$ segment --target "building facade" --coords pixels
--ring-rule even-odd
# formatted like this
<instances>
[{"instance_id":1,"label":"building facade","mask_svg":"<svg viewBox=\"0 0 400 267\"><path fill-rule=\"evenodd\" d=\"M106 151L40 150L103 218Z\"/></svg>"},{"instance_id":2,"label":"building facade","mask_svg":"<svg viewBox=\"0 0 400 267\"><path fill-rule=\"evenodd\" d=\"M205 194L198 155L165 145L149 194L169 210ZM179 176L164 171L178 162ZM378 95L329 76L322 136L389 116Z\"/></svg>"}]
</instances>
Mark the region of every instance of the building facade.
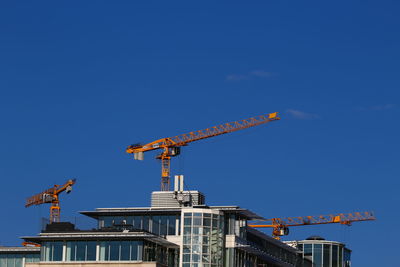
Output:
<instances>
[{"instance_id":1,"label":"building facade","mask_svg":"<svg viewBox=\"0 0 400 267\"><path fill-rule=\"evenodd\" d=\"M351 250L345 247L345 244L339 242L333 241L328 241L321 237L317 236L311 236L305 240L297 241L290 241L285 243L300 250L303 257L308 259L312 261L315 267L351 267Z\"/></svg>"},{"instance_id":2,"label":"building facade","mask_svg":"<svg viewBox=\"0 0 400 267\"><path fill-rule=\"evenodd\" d=\"M69 223L51 223L40 235L23 237L24 241L34 242L41 245L40 254L40 261L25 264L26 267L61 266L77 267L108 266L112 267L135 266L196 267L273 267L277 266L290 267L311 267L311 261L303 258L302 251L270 237L257 230L247 226L247 221L263 219L262 217L248 210L235 206L209 206L205 205L204 195L197 191L177 191L173 192L152 192L152 207L140 208L99 208L93 211L84 211L80 213L97 220L97 228L90 230L79 230Z\"/></svg>"}]
</instances>

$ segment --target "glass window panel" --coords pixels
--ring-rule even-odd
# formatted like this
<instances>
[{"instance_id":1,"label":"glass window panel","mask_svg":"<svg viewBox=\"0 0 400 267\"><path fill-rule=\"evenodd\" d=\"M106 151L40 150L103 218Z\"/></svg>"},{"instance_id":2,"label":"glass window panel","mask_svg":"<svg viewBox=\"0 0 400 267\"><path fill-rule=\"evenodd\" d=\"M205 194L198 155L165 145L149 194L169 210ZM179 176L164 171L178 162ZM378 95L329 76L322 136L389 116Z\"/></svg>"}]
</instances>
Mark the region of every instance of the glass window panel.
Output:
<instances>
[{"instance_id":1,"label":"glass window panel","mask_svg":"<svg viewBox=\"0 0 400 267\"><path fill-rule=\"evenodd\" d=\"M316 267L321 267L322 265L322 244L314 244L313 258L313 262L315 266Z\"/></svg>"},{"instance_id":2,"label":"glass window panel","mask_svg":"<svg viewBox=\"0 0 400 267\"><path fill-rule=\"evenodd\" d=\"M211 214L207 213L205 213L204 212L203 217L211 218Z\"/></svg>"},{"instance_id":3,"label":"glass window panel","mask_svg":"<svg viewBox=\"0 0 400 267\"><path fill-rule=\"evenodd\" d=\"M14 255L12 254L7 254L6 257L6 265L4 266L9 267L14 267L14 261L15 263Z\"/></svg>"},{"instance_id":4,"label":"glass window panel","mask_svg":"<svg viewBox=\"0 0 400 267\"><path fill-rule=\"evenodd\" d=\"M200 249L200 245L192 245L192 253L198 254L201 253Z\"/></svg>"},{"instance_id":5,"label":"glass window panel","mask_svg":"<svg viewBox=\"0 0 400 267\"><path fill-rule=\"evenodd\" d=\"M193 220L193 225L201 226L202 222L202 219L200 218L194 217Z\"/></svg>"},{"instance_id":6,"label":"glass window panel","mask_svg":"<svg viewBox=\"0 0 400 267\"><path fill-rule=\"evenodd\" d=\"M184 245L183 248L183 253L191 253L191 246Z\"/></svg>"},{"instance_id":7,"label":"glass window panel","mask_svg":"<svg viewBox=\"0 0 400 267\"><path fill-rule=\"evenodd\" d=\"M138 229L142 229L142 216L134 216L133 221L134 228Z\"/></svg>"},{"instance_id":8,"label":"glass window panel","mask_svg":"<svg viewBox=\"0 0 400 267\"><path fill-rule=\"evenodd\" d=\"M100 255L99 259L102 261L107 261L109 259L108 254L109 256L108 251L109 253L108 246L108 242L101 242L100 245Z\"/></svg>"},{"instance_id":9,"label":"glass window panel","mask_svg":"<svg viewBox=\"0 0 400 267\"><path fill-rule=\"evenodd\" d=\"M202 237L199 236L192 236L192 244L201 244L201 242L200 238Z\"/></svg>"},{"instance_id":10,"label":"glass window panel","mask_svg":"<svg viewBox=\"0 0 400 267\"><path fill-rule=\"evenodd\" d=\"M149 231L149 220L150 222L149 216L143 216L143 222L142 229L147 230L145 231Z\"/></svg>"},{"instance_id":11,"label":"glass window panel","mask_svg":"<svg viewBox=\"0 0 400 267\"><path fill-rule=\"evenodd\" d=\"M152 219L152 233L159 235L160 233L160 216L153 216Z\"/></svg>"},{"instance_id":12,"label":"glass window panel","mask_svg":"<svg viewBox=\"0 0 400 267\"><path fill-rule=\"evenodd\" d=\"M205 235L209 235L210 233L210 228L208 228L204 227L203 230L203 234Z\"/></svg>"},{"instance_id":13,"label":"glass window panel","mask_svg":"<svg viewBox=\"0 0 400 267\"><path fill-rule=\"evenodd\" d=\"M4 267L2 266L7 266L7 258L5 254L1 254L0 257L0 266Z\"/></svg>"},{"instance_id":14,"label":"glass window panel","mask_svg":"<svg viewBox=\"0 0 400 267\"><path fill-rule=\"evenodd\" d=\"M311 256L312 254L312 245L310 244L304 244L304 256Z\"/></svg>"},{"instance_id":15,"label":"glass window panel","mask_svg":"<svg viewBox=\"0 0 400 267\"><path fill-rule=\"evenodd\" d=\"M192 213L184 213L184 217L191 217L192 215Z\"/></svg>"},{"instance_id":16,"label":"glass window panel","mask_svg":"<svg viewBox=\"0 0 400 267\"><path fill-rule=\"evenodd\" d=\"M201 227L195 227L195 226L191 229L193 229L193 235L197 235L201 234L202 231L200 231Z\"/></svg>"},{"instance_id":17,"label":"glass window panel","mask_svg":"<svg viewBox=\"0 0 400 267\"><path fill-rule=\"evenodd\" d=\"M192 254L192 262L200 262L200 254Z\"/></svg>"},{"instance_id":18,"label":"glass window panel","mask_svg":"<svg viewBox=\"0 0 400 267\"><path fill-rule=\"evenodd\" d=\"M193 216L200 217L202 216L202 213L193 213Z\"/></svg>"},{"instance_id":19,"label":"glass window panel","mask_svg":"<svg viewBox=\"0 0 400 267\"><path fill-rule=\"evenodd\" d=\"M190 218L184 218L184 226L191 226L192 218L188 217Z\"/></svg>"},{"instance_id":20,"label":"glass window panel","mask_svg":"<svg viewBox=\"0 0 400 267\"><path fill-rule=\"evenodd\" d=\"M191 237L189 236L184 236L183 239L183 243L186 244L190 244L191 240Z\"/></svg>"},{"instance_id":21,"label":"glass window panel","mask_svg":"<svg viewBox=\"0 0 400 267\"><path fill-rule=\"evenodd\" d=\"M338 246L336 245L332 245L332 267L338 267Z\"/></svg>"},{"instance_id":22,"label":"glass window panel","mask_svg":"<svg viewBox=\"0 0 400 267\"><path fill-rule=\"evenodd\" d=\"M331 245L329 244L324 244L323 247L323 265L324 267L326 266L330 266L330 255Z\"/></svg>"},{"instance_id":23,"label":"glass window panel","mask_svg":"<svg viewBox=\"0 0 400 267\"><path fill-rule=\"evenodd\" d=\"M176 227L176 216L169 216L168 219L168 235L175 235L176 233L175 229Z\"/></svg>"},{"instance_id":24,"label":"glass window panel","mask_svg":"<svg viewBox=\"0 0 400 267\"><path fill-rule=\"evenodd\" d=\"M160 235L167 235L168 220L168 216L161 216L160 225Z\"/></svg>"},{"instance_id":25,"label":"glass window panel","mask_svg":"<svg viewBox=\"0 0 400 267\"><path fill-rule=\"evenodd\" d=\"M76 242L74 242L76 245L76 261L85 261L86 247L86 242L80 241Z\"/></svg>"},{"instance_id":26,"label":"glass window panel","mask_svg":"<svg viewBox=\"0 0 400 267\"><path fill-rule=\"evenodd\" d=\"M191 227L184 227L184 235L190 235L191 233Z\"/></svg>"},{"instance_id":27,"label":"glass window panel","mask_svg":"<svg viewBox=\"0 0 400 267\"><path fill-rule=\"evenodd\" d=\"M22 264L22 255L20 254L16 254L14 255L15 259L15 267L23 267Z\"/></svg>"},{"instance_id":28,"label":"glass window panel","mask_svg":"<svg viewBox=\"0 0 400 267\"><path fill-rule=\"evenodd\" d=\"M139 242L137 241L132 241L131 244L131 253L130 251L131 257L130 255L131 259L132 260L138 260L138 250Z\"/></svg>"},{"instance_id":29,"label":"glass window panel","mask_svg":"<svg viewBox=\"0 0 400 267\"><path fill-rule=\"evenodd\" d=\"M343 265L343 249L340 245L339 247L339 267L342 267Z\"/></svg>"},{"instance_id":30,"label":"glass window panel","mask_svg":"<svg viewBox=\"0 0 400 267\"><path fill-rule=\"evenodd\" d=\"M95 241L89 241L87 242L86 255L86 260L89 261L95 261L96 259L96 252L97 242Z\"/></svg>"},{"instance_id":31,"label":"glass window panel","mask_svg":"<svg viewBox=\"0 0 400 267\"><path fill-rule=\"evenodd\" d=\"M190 262L190 254L183 254L183 262Z\"/></svg>"},{"instance_id":32,"label":"glass window panel","mask_svg":"<svg viewBox=\"0 0 400 267\"><path fill-rule=\"evenodd\" d=\"M52 261L62 261L63 247L63 242L51 242L53 246Z\"/></svg>"},{"instance_id":33,"label":"glass window panel","mask_svg":"<svg viewBox=\"0 0 400 267\"><path fill-rule=\"evenodd\" d=\"M120 259L122 261L126 261L130 260L130 256L131 248L130 249L131 242L129 241L121 241L121 242L120 246L121 244Z\"/></svg>"},{"instance_id":34,"label":"glass window panel","mask_svg":"<svg viewBox=\"0 0 400 267\"><path fill-rule=\"evenodd\" d=\"M76 256L75 255L75 250L76 252L75 246L75 242L67 242L67 251L66 260L69 261L74 261Z\"/></svg>"},{"instance_id":35,"label":"glass window panel","mask_svg":"<svg viewBox=\"0 0 400 267\"><path fill-rule=\"evenodd\" d=\"M113 217L107 216L108 217L104 217L104 227L110 227L114 224L112 224L113 220Z\"/></svg>"},{"instance_id":36,"label":"glass window panel","mask_svg":"<svg viewBox=\"0 0 400 267\"><path fill-rule=\"evenodd\" d=\"M206 226L211 226L211 219L209 218L203 218L203 225Z\"/></svg>"},{"instance_id":37,"label":"glass window panel","mask_svg":"<svg viewBox=\"0 0 400 267\"><path fill-rule=\"evenodd\" d=\"M114 260L119 260L119 258L120 246L119 241L110 241L109 244L109 260L113 261Z\"/></svg>"}]
</instances>

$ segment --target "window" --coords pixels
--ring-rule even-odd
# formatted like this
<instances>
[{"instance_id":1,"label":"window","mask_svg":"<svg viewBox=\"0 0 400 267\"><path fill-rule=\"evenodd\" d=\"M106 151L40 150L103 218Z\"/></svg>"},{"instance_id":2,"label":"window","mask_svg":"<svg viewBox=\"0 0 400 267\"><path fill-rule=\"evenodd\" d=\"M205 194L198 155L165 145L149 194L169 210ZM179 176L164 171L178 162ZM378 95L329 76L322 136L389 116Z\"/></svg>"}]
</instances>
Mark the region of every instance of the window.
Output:
<instances>
[{"instance_id":1,"label":"window","mask_svg":"<svg viewBox=\"0 0 400 267\"><path fill-rule=\"evenodd\" d=\"M336 245L332 245L332 267L338 267L338 246Z\"/></svg>"},{"instance_id":2,"label":"window","mask_svg":"<svg viewBox=\"0 0 400 267\"><path fill-rule=\"evenodd\" d=\"M61 241L54 241L50 242L44 242L43 246L41 247L41 251L42 261L62 261L63 247L63 242Z\"/></svg>"},{"instance_id":3,"label":"window","mask_svg":"<svg viewBox=\"0 0 400 267\"><path fill-rule=\"evenodd\" d=\"M315 266L316 267L321 267L322 265L322 244L314 244L313 258L313 262Z\"/></svg>"},{"instance_id":4,"label":"window","mask_svg":"<svg viewBox=\"0 0 400 267\"><path fill-rule=\"evenodd\" d=\"M96 259L96 248L97 242L95 241L69 241L71 242L67 242L67 253L66 260L69 261L95 261Z\"/></svg>"},{"instance_id":5,"label":"window","mask_svg":"<svg viewBox=\"0 0 400 267\"><path fill-rule=\"evenodd\" d=\"M331 245L329 244L324 244L323 247L323 266L326 267L330 266L330 257Z\"/></svg>"},{"instance_id":6,"label":"window","mask_svg":"<svg viewBox=\"0 0 400 267\"><path fill-rule=\"evenodd\" d=\"M106 241L100 243L100 260L105 261L135 261L142 260L142 253L143 241Z\"/></svg>"},{"instance_id":7,"label":"window","mask_svg":"<svg viewBox=\"0 0 400 267\"><path fill-rule=\"evenodd\" d=\"M304 256L311 256L312 254L312 244L304 244Z\"/></svg>"}]
</instances>

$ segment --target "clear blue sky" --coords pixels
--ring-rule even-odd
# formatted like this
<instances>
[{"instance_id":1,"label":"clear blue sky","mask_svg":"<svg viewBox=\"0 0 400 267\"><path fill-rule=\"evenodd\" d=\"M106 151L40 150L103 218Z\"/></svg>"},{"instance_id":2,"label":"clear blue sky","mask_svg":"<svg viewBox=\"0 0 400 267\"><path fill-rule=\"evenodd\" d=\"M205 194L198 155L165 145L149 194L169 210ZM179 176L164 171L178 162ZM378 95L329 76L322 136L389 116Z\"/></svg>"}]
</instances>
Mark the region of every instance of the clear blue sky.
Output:
<instances>
[{"instance_id":1,"label":"clear blue sky","mask_svg":"<svg viewBox=\"0 0 400 267\"><path fill-rule=\"evenodd\" d=\"M279 111L282 121L194 143L183 149L182 156L173 161L173 174L185 174L189 188L204 191L210 205L238 205L252 210L266 217L313 215L368 210L375 211L378 221L357 223L350 228L338 225L294 227L286 240L305 238L313 234L344 242L353 250L353 265L362 267L395 266L400 231L397 225L400 219L399 206L400 66L399 1L336 1L331 3L292 1L211 1L205 2L167 1L73 1L1 1L0 6L0 164L2 213L0 243L4 245L20 244L19 236L37 234L40 216L48 216L48 206L24 208L25 198L71 177L76 177L78 181L72 194L62 196L62 215L72 217L82 210L92 210L98 207L149 206L150 192L159 189L160 164L154 159L155 153L146 153L144 162L135 161L123 151L130 143L145 142L260 114Z\"/></svg>"}]
</instances>

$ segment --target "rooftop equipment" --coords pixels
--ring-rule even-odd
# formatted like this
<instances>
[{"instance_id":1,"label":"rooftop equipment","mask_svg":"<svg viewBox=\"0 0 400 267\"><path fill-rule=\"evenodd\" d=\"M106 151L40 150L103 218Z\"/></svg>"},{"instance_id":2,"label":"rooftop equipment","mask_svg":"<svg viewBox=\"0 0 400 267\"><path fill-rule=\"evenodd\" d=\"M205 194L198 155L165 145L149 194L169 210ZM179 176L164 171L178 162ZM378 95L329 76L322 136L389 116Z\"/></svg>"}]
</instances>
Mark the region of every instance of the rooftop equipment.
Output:
<instances>
[{"instance_id":1,"label":"rooftop equipment","mask_svg":"<svg viewBox=\"0 0 400 267\"><path fill-rule=\"evenodd\" d=\"M130 145L126 150L126 152L134 155L134 159L139 160L144 160L144 152L159 149L163 150L156 158L161 160L162 171L161 184L161 191L170 191L170 163L171 157L179 156L181 147L188 145L188 143L212 137L248 128L274 121L279 120L278 112L257 116L251 118L219 125L202 130L195 131L172 137L159 139L144 145L138 144Z\"/></svg>"}]
</instances>

